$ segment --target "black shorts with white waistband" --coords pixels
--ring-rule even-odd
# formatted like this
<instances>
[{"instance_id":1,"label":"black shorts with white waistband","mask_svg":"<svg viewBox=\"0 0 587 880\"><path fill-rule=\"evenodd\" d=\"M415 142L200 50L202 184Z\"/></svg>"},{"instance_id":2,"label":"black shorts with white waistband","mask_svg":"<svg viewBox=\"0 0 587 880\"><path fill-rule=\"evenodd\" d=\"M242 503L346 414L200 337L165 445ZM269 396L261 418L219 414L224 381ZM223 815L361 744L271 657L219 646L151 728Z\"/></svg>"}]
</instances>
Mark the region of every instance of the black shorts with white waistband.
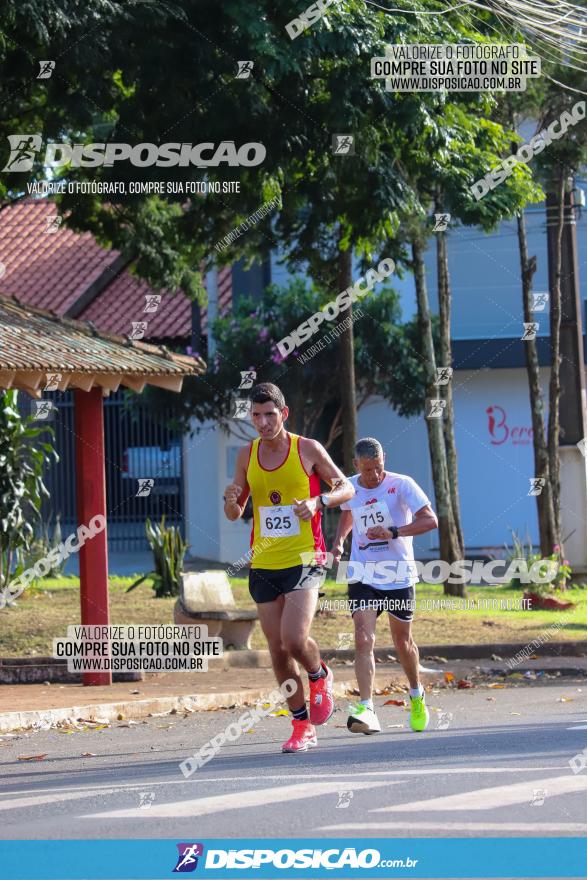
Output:
<instances>
[{"instance_id":1,"label":"black shorts with white waistband","mask_svg":"<svg viewBox=\"0 0 587 880\"><path fill-rule=\"evenodd\" d=\"M414 586L392 589L381 590L360 582L350 583L348 593L351 615L361 610L377 610L377 617L385 611L403 622L412 622L415 608L415 590Z\"/></svg>"}]
</instances>

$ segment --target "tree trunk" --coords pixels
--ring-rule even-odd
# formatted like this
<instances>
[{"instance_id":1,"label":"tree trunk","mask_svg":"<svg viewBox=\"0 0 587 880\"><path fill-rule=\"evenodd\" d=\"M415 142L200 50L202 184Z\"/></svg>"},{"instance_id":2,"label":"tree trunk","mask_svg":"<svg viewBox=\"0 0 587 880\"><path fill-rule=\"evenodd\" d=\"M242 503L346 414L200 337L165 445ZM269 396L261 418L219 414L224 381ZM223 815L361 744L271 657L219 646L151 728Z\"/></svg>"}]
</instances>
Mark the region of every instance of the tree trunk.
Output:
<instances>
[{"instance_id":1,"label":"tree trunk","mask_svg":"<svg viewBox=\"0 0 587 880\"><path fill-rule=\"evenodd\" d=\"M352 464L357 436L357 417L354 360L354 330L352 320L352 303L345 316L348 320L349 327L340 334L340 350L341 354L340 371L340 388L342 435L342 448L343 470L345 474L350 475L355 471ZM338 268L337 291L345 290L352 285L352 248L345 251L341 251L339 255Z\"/></svg>"},{"instance_id":2,"label":"tree trunk","mask_svg":"<svg viewBox=\"0 0 587 880\"><path fill-rule=\"evenodd\" d=\"M559 440L560 428L559 408L560 404L560 352L562 241L564 224L565 174L561 171L557 184L558 211L557 216L557 233L555 238L553 256L554 271L550 294L551 371L549 389L548 447L549 467L554 512L555 534L554 545L559 545L561 556L563 552L561 541L560 476Z\"/></svg>"},{"instance_id":3,"label":"tree trunk","mask_svg":"<svg viewBox=\"0 0 587 880\"><path fill-rule=\"evenodd\" d=\"M438 386L439 394L446 402L444 425L444 433L449 485L454 522L460 553L459 558L464 558L464 541L461 523L459 498L457 457L454 427L454 409L451 377L447 384ZM438 232L437 237L437 262L441 367L452 367L451 332L450 324L451 312L451 296L446 237L444 232ZM437 202L436 211L442 213L442 205Z\"/></svg>"},{"instance_id":4,"label":"tree trunk","mask_svg":"<svg viewBox=\"0 0 587 880\"><path fill-rule=\"evenodd\" d=\"M426 418L437 514L439 526L440 560L451 563L460 558L459 543L454 521L449 483L442 418ZM436 364L422 245L415 237L412 241L412 248L419 323L423 349L427 399L438 397L438 388L435 384L436 376ZM444 587L444 594L465 596L465 585L445 582Z\"/></svg>"},{"instance_id":5,"label":"tree trunk","mask_svg":"<svg viewBox=\"0 0 587 880\"><path fill-rule=\"evenodd\" d=\"M545 479L545 483L541 493L536 498L540 539L540 550L543 557L549 556L556 541L556 527L550 478L549 458L544 423L544 403L539 380L539 364L536 341L528 340L524 342L528 378L533 436L534 462L534 477ZM518 236L521 270L524 322L528 323L534 320L532 308L532 279L536 269L536 257L529 259L524 215L522 211L517 217Z\"/></svg>"}]
</instances>

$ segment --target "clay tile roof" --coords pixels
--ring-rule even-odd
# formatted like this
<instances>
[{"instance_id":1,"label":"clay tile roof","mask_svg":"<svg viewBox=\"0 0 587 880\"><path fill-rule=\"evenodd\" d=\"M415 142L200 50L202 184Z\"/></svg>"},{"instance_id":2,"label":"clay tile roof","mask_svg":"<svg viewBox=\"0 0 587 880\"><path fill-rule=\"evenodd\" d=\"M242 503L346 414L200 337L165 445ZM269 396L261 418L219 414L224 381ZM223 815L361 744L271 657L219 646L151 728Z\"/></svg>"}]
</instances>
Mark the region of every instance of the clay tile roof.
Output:
<instances>
[{"instance_id":1,"label":"clay tile roof","mask_svg":"<svg viewBox=\"0 0 587 880\"><path fill-rule=\"evenodd\" d=\"M95 384L112 391L121 383L140 392L147 382L178 391L184 376L204 373L206 365L202 359L171 353L163 345L153 345L100 331L90 322L82 322L60 317L54 313L34 308L0 295L0 387L19 387L39 395L39 389L44 386L47 373L61 374L60 388L81 387L87 390Z\"/></svg>"},{"instance_id":2,"label":"clay tile roof","mask_svg":"<svg viewBox=\"0 0 587 880\"><path fill-rule=\"evenodd\" d=\"M89 233L80 234L69 229L61 223L56 226L53 218L58 217L56 205L47 198L25 199L0 211L0 262L6 267L0 281L2 294L15 296L22 302L63 315L72 312L79 320L90 320L103 331L124 335L131 332L132 322L148 321L147 338L154 339L190 337L192 325L192 303L184 293L160 292L161 300L156 312L145 313L145 296L154 294L148 283L132 274L118 251L102 248ZM230 307L232 295L231 269L227 268L219 271L218 306L220 314ZM85 305L79 298L101 279L105 280L96 296ZM202 330L206 325L206 308L202 312Z\"/></svg>"}]
</instances>

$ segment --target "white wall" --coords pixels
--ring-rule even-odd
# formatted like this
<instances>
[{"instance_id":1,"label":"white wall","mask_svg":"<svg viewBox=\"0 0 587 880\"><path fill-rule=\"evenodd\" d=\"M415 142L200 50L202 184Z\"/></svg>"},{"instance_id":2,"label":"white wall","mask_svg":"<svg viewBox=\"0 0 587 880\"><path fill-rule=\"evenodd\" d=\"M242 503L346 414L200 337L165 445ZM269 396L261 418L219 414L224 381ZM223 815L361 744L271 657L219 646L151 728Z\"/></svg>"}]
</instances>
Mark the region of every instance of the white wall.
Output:
<instances>
[{"instance_id":1,"label":"white wall","mask_svg":"<svg viewBox=\"0 0 587 880\"><path fill-rule=\"evenodd\" d=\"M222 498L225 488L234 478L234 461L236 450L247 444L240 437L227 434L210 422L199 435L184 439L184 476L186 507L186 539L190 546L187 555L228 564L234 562L248 550L251 524L241 520L235 523L228 521L224 515ZM250 427L244 420L239 423L239 433L245 430L253 437Z\"/></svg>"},{"instance_id":2,"label":"white wall","mask_svg":"<svg viewBox=\"0 0 587 880\"><path fill-rule=\"evenodd\" d=\"M457 371L453 378L461 515L467 549L488 552L511 543L511 528L524 536L528 532L534 543L538 543L538 528L535 498L527 494L534 471L533 450L528 430L532 426L525 369L487 369L478 371ZM374 400L359 412L359 436L375 436L384 446L388 469L413 476L434 502L425 420L422 416L408 420L398 416L381 400ZM585 461L577 449L567 468L569 475L567 492L563 497L563 520L578 531L566 549L572 564L583 565L587 540L586 479L579 479L585 468ZM437 532L432 532L415 541L416 550L424 555L437 546ZM541 369L542 391L547 389L549 370ZM488 408L493 408L493 432Z\"/></svg>"}]
</instances>

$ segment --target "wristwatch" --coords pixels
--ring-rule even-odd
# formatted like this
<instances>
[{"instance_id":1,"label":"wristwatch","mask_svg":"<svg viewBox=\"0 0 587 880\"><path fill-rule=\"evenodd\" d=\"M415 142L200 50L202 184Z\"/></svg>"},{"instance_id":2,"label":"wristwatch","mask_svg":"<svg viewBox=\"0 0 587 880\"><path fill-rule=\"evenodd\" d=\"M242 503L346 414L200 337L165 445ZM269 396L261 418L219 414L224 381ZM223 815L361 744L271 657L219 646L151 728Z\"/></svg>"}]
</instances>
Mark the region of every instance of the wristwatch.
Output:
<instances>
[{"instance_id":1,"label":"wristwatch","mask_svg":"<svg viewBox=\"0 0 587 880\"><path fill-rule=\"evenodd\" d=\"M392 525L390 528L391 534L393 539L397 539L399 536L398 528L396 526Z\"/></svg>"},{"instance_id":2,"label":"wristwatch","mask_svg":"<svg viewBox=\"0 0 587 880\"><path fill-rule=\"evenodd\" d=\"M321 494L319 497L323 509L327 508L328 506L325 500L326 497L328 496Z\"/></svg>"}]
</instances>

